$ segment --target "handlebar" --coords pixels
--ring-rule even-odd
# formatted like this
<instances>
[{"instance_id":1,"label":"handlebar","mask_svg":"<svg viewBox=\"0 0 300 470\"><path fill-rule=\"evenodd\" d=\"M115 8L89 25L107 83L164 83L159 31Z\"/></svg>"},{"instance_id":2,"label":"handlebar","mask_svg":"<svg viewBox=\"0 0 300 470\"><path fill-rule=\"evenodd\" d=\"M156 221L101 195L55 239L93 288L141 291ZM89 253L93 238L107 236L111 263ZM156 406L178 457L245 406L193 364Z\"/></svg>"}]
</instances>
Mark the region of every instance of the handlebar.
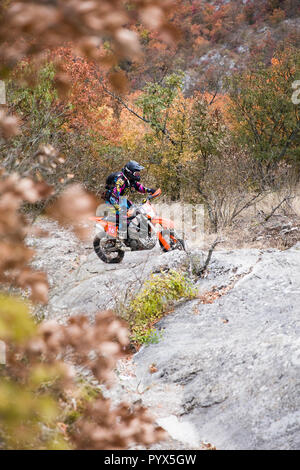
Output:
<instances>
[{"instance_id":1,"label":"handlebar","mask_svg":"<svg viewBox=\"0 0 300 470\"><path fill-rule=\"evenodd\" d=\"M160 196L162 192L162 191L159 187L154 194L148 196L147 199L150 200L151 200Z\"/></svg>"},{"instance_id":2,"label":"handlebar","mask_svg":"<svg viewBox=\"0 0 300 470\"><path fill-rule=\"evenodd\" d=\"M127 214L128 220L130 220L136 217L140 212L138 207L134 205L128 210ZM148 195L146 199L143 200L143 203L147 202L147 200L149 201L160 196L162 192L163 191L159 188L154 194L150 195Z\"/></svg>"}]
</instances>

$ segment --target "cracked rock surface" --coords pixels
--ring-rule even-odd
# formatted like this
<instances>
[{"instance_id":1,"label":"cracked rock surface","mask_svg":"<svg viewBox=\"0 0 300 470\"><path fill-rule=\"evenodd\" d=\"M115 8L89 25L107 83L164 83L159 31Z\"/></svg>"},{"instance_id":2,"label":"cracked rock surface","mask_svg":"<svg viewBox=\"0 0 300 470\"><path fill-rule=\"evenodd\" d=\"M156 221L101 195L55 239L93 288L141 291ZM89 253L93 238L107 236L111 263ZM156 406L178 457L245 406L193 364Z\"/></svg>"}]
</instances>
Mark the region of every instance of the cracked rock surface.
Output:
<instances>
[{"instance_id":1,"label":"cracked rock surface","mask_svg":"<svg viewBox=\"0 0 300 470\"><path fill-rule=\"evenodd\" d=\"M149 396L151 389L175 386L181 386L180 404L177 397L173 407L182 420L188 420L196 429L200 440L211 442L219 449L300 449L300 243L293 248L283 252L272 250L263 253L256 250L235 252L215 252L210 274L203 284L223 286L225 280L240 272L244 268L245 275L240 277L229 292L211 304L202 304L196 300L177 307L174 313L165 318L157 325L163 332L161 343L143 348L135 357L137 376ZM150 364L154 364L158 371L153 374L146 373ZM170 409L172 396L166 393L165 399Z\"/></svg>"},{"instance_id":2,"label":"cracked rock surface","mask_svg":"<svg viewBox=\"0 0 300 470\"><path fill-rule=\"evenodd\" d=\"M118 385L112 393L124 393L133 401L138 401L149 407L159 423L168 430L173 439L155 448L183 449L201 448L201 441L210 442L219 449L300 449L300 243L285 251L248 249L214 252L207 276L197 282L199 299L179 304L171 314L161 320L156 326L163 334L159 343L143 347L134 357L128 374L122 364L118 374ZM205 255L199 250L194 250L189 257L184 253L178 252L163 254L157 248L151 252L126 253L122 264L115 266L106 265L98 259L89 245L80 244L71 233L48 221L43 221L42 227L49 230L49 237L39 240L29 239L27 243L37 249L35 268L48 271L51 290L50 303L44 316L64 321L68 316L87 312L91 317L99 310L114 307L131 296L153 272L170 269L189 268L191 258L194 263L201 263ZM201 296L206 292L223 289L225 293L211 303L203 303ZM158 371L150 374L149 368L153 363Z\"/></svg>"}]
</instances>

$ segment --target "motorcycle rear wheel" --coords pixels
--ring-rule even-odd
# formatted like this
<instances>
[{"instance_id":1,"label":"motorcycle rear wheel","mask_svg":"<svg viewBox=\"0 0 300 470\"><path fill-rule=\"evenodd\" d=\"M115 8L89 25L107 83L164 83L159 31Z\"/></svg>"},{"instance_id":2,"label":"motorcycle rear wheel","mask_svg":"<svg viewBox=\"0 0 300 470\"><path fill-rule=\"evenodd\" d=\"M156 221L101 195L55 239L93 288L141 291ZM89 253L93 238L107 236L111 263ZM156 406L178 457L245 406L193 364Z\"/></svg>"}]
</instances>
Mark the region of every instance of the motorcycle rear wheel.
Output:
<instances>
[{"instance_id":1,"label":"motorcycle rear wheel","mask_svg":"<svg viewBox=\"0 0 300 470\"><path fill-rule=\"evenodd\" d=\"M97 255L104 263L111 264L116 264L121 263L123 259L125 254L124 251L120 250L113 251L108 253L106 253L103 246L101 246L106 241L103 239L107 238L107 242L114 242L113 238L112 240L108 239L106 234L107 233L104 232L97 234L93 241L94 250Z\"/></svg>"}]
</instances>

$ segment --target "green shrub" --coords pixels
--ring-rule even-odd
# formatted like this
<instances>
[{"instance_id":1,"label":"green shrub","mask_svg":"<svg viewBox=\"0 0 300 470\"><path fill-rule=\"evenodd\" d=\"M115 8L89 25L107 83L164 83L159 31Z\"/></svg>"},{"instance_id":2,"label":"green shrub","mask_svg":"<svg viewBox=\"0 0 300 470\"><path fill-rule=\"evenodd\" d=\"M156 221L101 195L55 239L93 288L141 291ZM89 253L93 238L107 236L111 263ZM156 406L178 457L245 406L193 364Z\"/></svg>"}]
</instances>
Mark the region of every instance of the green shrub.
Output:
<instances>
[{"instance_id":1,"label":"green shrub","mask_svg":"<svg viewBox=\"0 0 300 470\"><path fill-rule=\"evenodd\" d=\"M162 332L155 329L156 328L141 329L137 328L131 338L134 342L140 345L157 344L162 337L163 336Z\"/></svg>"},{"instance_id":2,"label":"green shrub","mask_svg":"<svg viewBox=\"0 0 300 470\"><path fill-rule=\"evenodd\" d=\"M191 281L187 278L185 274L171 270L168 274L154 275L145 283L142 290L130 304L126 314L131 330L131 340L139 344L147 344L157 342L159 338L157 331L152 326L171 308L175 301L182 299L190 299L195 297L196 293L192 285Z\"/></svg>"}]
</instances>

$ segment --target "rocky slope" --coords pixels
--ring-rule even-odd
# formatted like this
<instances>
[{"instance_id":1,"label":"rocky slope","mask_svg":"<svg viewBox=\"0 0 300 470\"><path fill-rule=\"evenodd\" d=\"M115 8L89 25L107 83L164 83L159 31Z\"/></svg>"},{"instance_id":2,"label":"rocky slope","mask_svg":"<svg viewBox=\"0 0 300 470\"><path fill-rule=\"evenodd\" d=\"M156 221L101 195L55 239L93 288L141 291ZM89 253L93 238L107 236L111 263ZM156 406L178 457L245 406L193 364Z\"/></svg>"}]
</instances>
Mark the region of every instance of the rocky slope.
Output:
<instances>
[{"instance_id":1,"label":"rocky slope","mask_svg":"<svg viewBox=\"0 0 300 470\"><path fill-rule=\"evenodd\" d=\"M118 309L121 304L132 297L135 291L139 289L147 278L153 273L172 268L177 269L188 266L188 260L185 254L180 252L174 252L170 254L161 254L159 247L149 252L126 253L123 263L116 265L106 265L94 253L92 242L85 244L78 242L73 233L60 227L55 223L46 219L39 222L40 226L48 232L48 236L40 239L32 238L28 239L28 245L37 250L34 267L39 270L47 271L50 287L50 300L46 312L43 308L43 317L48 318L54 318L64 321L68 316L85 313L91 316L100 310L107 309Z\"/></svg>"},{"instance_id":2,"label":"rocky slope","mask_svg":"<svg viewBox=\"0 0 300 470\"><path fill-rule=\"evenodd\" d=\"M199 440L208 440L221 449L300 449L300 443L300 266L300 244L285 252L272 251L263 253L251 252L217 253L209 275L220 287L228 283L223 280L237 267L239 272L243 264L245 274L234 285L231 290L211 304L204 304L197 300L177 308L173 314L163 319L158 326L165 332L160 344L147 346L136 355L137 375L143 387L180 386L180 401L177 395L173 413L194 424ZM146 372L153 363L158 370L152 375ZM172 398L165 397L169 405Z\"/></svg>"},{"instance_id":3,"label":"rocky slope","mask_svg":"<svg viewBox=\"0 0 300 470\"><path fill-rule=\"evenodd\" d=\"M207 278L196 281L200 298L178 305L172 313L160 321L156 327L162 331L162 338L159 343L143 347L131 361L119 363L118 385L113 392L116 399L125 394L130 400L142 402L151 409L158 422L168 430L173 439L159 448L201 448L203 442L210 442L219 449L300 449L300 243L285 251L253 249L215 252ZM51 287L51 299L45 316L63 321L67 316L87 312L91 315L100 309L117 306L131 296L151 273L170 268L188 268L191 259L200 263L204 255L200 250L195 250L189 257L183 253L161 254L158 249L148 253L127 253L121 266L106 266L98 259L89 246L78 243L71 233L61 229L51 222L43 221L43 227L50 230L50 237L40 240L30 239L29 244L37 248L36 267L48 270ZM157 372L149 373L153 364Z\"/></svg>"}]
</instances>

